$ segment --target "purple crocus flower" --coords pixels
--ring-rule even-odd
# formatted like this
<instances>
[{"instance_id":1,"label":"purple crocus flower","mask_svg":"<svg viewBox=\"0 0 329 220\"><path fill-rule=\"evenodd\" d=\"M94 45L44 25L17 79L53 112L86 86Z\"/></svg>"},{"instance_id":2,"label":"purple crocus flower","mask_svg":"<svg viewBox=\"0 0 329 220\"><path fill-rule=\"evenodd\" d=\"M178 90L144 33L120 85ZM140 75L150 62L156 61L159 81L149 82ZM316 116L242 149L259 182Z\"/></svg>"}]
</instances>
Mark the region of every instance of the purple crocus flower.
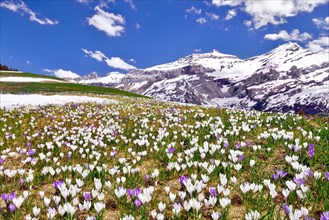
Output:
<instances>
[{"instance_id":1,"label":"purple crocus flower","mask_svg":"<svg viewBox=\"0 0 329 220\"><path fill-rule=\"evenodd\" d=\"M274 173L273 176L273 178L276 182L278 180L279 176L279 174L278 173Z\"/></svg>"},{"instance_id":2,"label":"purple crocus flower","mask_svg":"<svg viewBox=\"0 0 329 220\"><path fill-rule=\"evenodd\" d=\"M237 149L241 148L241 144L239 143L236 144L236 149Z\"/></svg>"},{"instance_id":3,"label":"purple crocus flower","mask_svg":"<svg viewBox=\"0 0 329 220\"><path fill-rule=\"evenodd\" d=\"M91 196L90 192L86 192L85 191L84 196L85 201L90 201L91 197Z\"/></svg>"},{"instance_id":4,"label":"purple crocus flower","mask_svg":"<svg viewBox=\"0 0 329 220\"><path fill-rule=\"evenodd\" d=\"M276 171L279 176L279 177L284 178L288 173L289 172L285 172L281 170L278 170Z\"/></svg>"},{"instance_id":5,"label":"purple crocus flower","mask_svg":"<svg viewBox=\"0 0 329 220\"><path fill-rule=\"evenodd\" d=\"M224 147L227 148L228 148L229 144L228 142L224 142Z\"/></svg>"},{"instance_id":6,"label":"purple crocus flower","mask_svg":"<svg viewBox=\"0 0 329 220\"><path fill-rule=\"evenodd\" d=\"M137 209L142 205L142 202L140 200L136 199L135 201L134 199L134 205L135 205Z\"/></svg>"},{"instance_id":7,"label":"purple crocus flower","mask_svg":"<svg viewBox=\"0 0 329 220\"><path fill-rule=\"evenodd\" d=\"M23 179L20 179L19 184L21 187L23 185L24 181Z\"/></svg>"},{"instance_id":8,"label":"purple crocus flower","mask_svg":"<svg viewBox=\"0 0 329 220\"><path fill-rule=\"evenodd\" d=\"M329 220L329 211L325 211L327 212L323 212L320 217L320 220Z\"/></svg>"},{"instance_id":9,"label":"purple crocus flower","mask_svg":"<svg viewBox=\"0 0 329 220\"><path fill-rule=\"evenodd\" d=\"M140 194L142 190L138 187L137 186L133 193L133 195L137 198L139 194Z\"/></svg>"},{"instance_id":10,"label":"purple crocus flower","mask_svg":"<svg viewBox=\"0 0 329 220\"><path fill-rule=\"evenodd\" d=\"M244 159L244 156L240 154L239 156L238 154L238 160L241 161Z\"/></svg>"},{"instance_id":11,"label":"purple crocus flower","mask_svg":"<svg viewBox=\"0 0 329 220\"><path fill-rule=\"evenodd\" d=\"M283 208L287 216L290 212L290 209L288 205L287 204L283 204Z\"/></svg>"},{"instance_id":12,"label":"purple crocus flower","mask_svg":"<svg viewBox=\"0 0 329 220\"><path fill-rule=\"evenodd\" d=\"M170 147L167 152L169 154L174 153L175 152L175 148L174 147Z\"/></svg>"},{"instance_id":13,"label":"purple crocus flower","mask_svg":"<svg viewBox=\"0 0 329 220\"><path fill-rule=\"evenodd\" d=\"M144 178L146 182L147 181L149 180L149 175L147 174L146 173Z\"/></svg>"},{"instance_id":14,"label":"purple crocus flower","mask_svg":"<svg viewBox=\"0 0 329 220\"><path fill-rule=\"evenodd\" d=\"M127 189L126 193L127 193L128 196L132 197L134 193L134 190L132 189Z\"/></svg>"},{"instance_id":15,"label":"purple crocus flower","mask_svg":"<svg viewBox=\"0 0 329 220\"><path fill-rule=\"evenodd\" d=\"M186 182L189 178L190 177L183 175L185 176L180 176L179 179L180 184L183 186L184 186Z\"/></svg>"},{"instance_id":16,"label":"purple crocus flower","mask_svg":"<svg viewBox=\"0 0 329 220\"><path fill-rule=\"evenodd\" d=\"M58 188L65 182L62 180L55 180L57 181L53 182L53 185L56 190L60 189Z\"/></svg>"},{"instance_id":17,"label":"purple crocus flower","mask_svg":"<svg viewBox=\"0 0 329 220\"><path fill-rule=\"evenodd\" d=\"M16 209L16 206L13 204L9 204L9 209L13 214Z\"/></svg>"},{"instance_id":18,"label":"purple crocus flower","mask_svg":"<svg viewBox=\"0 0 329 220\"><path fill-rule=\"evenodd\" d=\"M67 159L70 160L72 155L70 154L72 153L68 153L67 155Z\"/></svg>"},{"instance_id":19,"label":"purple crocus flower","mask_svg":"<svg viewBox=\"0 0 329 220\"><path fill-rule=\"evenodd\" d=\"M9 194L3 193L1 196L2 199L6 202L8 199L9 201Z\"/></svg>"},{"instance_id":20,"label":"purple crocus flower","mask_svg":"<svg viewBox=\"0 0 329 220\"><path fill-rule=\"evenodd\" d=\"M0 163L1 165L4 161L4 159L0 158Z\"/></svg>"},{"instance_id":21,"label":"purple crocus flower","mask_svg":"<svg viewBox=\"0 0 329 220\"><path fill-rule=\"evenodd\" d=\"M325 172L325 176L328 181L329 181L329 172Z\"/></svg>"},{"instance_id":22,"label":"purple crocus flower","mask_svg":"<svg viewBox=\"0 0 329 220\"><path fill-rule=\"evenodd\" d=\"M305 220L315 220L315 218L311 217L306 217Z\"/></svg>"},{"instance_id":23,"label":"purple crocus flower","mask_svg":"<svg viewBox=\"0 0 329 220\"><path fill-rule=\"evenodd\" d=\"M299 186L303 185L306 181L304 179L300 178L297 179L295 176L294 181L294 182Z\"/></svg>"},{"instance_id":24,"label":"purple crocus flower","mask_svg":"<svg viewBox=\"0 0 329 220\"><path fill-rule=\"evenodd\" d=\"M29 148L30 148L32 144L30 142L25 145Z\"/></svg>"},{"instance_id":25,"label":"purple crocus flower","mask_svg":"<svg viewBox=\"0 0 329 220\"><path fill-rule=\"evenodd\" d=\"M30 156L30 157L34 155L36 152L36 150L34 149L29 149L28 152L28 156Z\"/></svg>"},{"instance_id":26,"label":"purple crocus flower","mask_svg":"<svg viewBox=\"0 0 329 220\"><path fill-rule=\"evenodd\" d=\"M14 192L12 192L9 194L8 201L12 201L16 196L16 193Z\"/></svg>"},{"instance_id":27,"label":"purple crocus flower","mask_svg":"<svg viewBox=\"0 0 329 220\"><path fill-rule=\"evenodd\" d=\"M312 158L315 154L314 144L310 144L309 147L308 153L310 158Z\"/></svg>"},{"instance_id":28,"label":"purple crocus flower","mask_svg":"<svg viewBox=\"0 0 329 220\"><path fill-rule=\"evenodd\" d=\"M212 197L216 196L216 194L217 192L215 187L211 187L209 190L211 198Z\"/></svg>"}]
</instances>

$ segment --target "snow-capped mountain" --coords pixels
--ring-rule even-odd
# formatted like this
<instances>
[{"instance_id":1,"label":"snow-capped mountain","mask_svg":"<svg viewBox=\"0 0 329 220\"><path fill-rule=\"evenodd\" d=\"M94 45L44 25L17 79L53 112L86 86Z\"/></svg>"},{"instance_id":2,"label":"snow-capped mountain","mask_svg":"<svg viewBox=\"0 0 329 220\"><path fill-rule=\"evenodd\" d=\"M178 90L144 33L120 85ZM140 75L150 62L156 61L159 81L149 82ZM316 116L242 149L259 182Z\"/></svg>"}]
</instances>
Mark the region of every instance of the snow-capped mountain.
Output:
<instances>
[{"instance_id":1,"label":"snow-capped mountain","mask_svg":"<svg viewBox=\"0 0 329 220\"><path fill-rule=\"evenodd\" d=\"M307 113L329 112L329 50L323 50L315 53L294 43L286 43L264 54L246 59L241 59L233 55L224 54L214 50L209 53L193 54L169 63L138 70L134 70L126 74L112 73L105 77L82 81L82 83L114 87L165 100L187 103L225 107L235 107L271 111L295 111L302 110Z\"/></svg>"}]
</instances>

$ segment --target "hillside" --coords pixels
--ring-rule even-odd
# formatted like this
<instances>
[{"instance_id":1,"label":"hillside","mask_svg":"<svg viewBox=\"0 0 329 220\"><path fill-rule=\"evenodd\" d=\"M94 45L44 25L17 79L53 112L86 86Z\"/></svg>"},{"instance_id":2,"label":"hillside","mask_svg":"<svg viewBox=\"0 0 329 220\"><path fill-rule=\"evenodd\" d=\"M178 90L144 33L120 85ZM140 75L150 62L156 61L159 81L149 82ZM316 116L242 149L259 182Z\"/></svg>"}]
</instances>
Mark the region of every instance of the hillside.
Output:
<instances>
[{"instance_id":1,"label":"hillside","mask_svg":"<svg viewBox=\"0 0 329 220\"><path fill-rule=\"evenodd\" d=\"M329 206L329 142L328 117L308 117L292 114L278 114L180 105L148 99L119 96L96 95L103 98L115 99L115 102L105 102L73 103L62 105L37 106L32 108L23 107L7 110L0 109L0 190L2 194L0 201L0 219L30 219L34 217L41 219L109 219L113 220L126 219L224 219L317 219L328 214Z\"/></svg>"},{"instance_id":2,"label":"hillside","mask_svg":"<svg viewBox=\"0 0 329 220\"><path fill-rule=\"evenodd\" d=\"M49 93L51 94L56 93L77 93L84 94L88 93L93 94L100 94L117 95L135 97L145 97L145 96L113 88L98 87L96 86L83 85L66 81L62 79L56 77L48 76L37 74L21 72L6 72L0 71L0 93L20 94Z\"/></svg>"}]
</instances>

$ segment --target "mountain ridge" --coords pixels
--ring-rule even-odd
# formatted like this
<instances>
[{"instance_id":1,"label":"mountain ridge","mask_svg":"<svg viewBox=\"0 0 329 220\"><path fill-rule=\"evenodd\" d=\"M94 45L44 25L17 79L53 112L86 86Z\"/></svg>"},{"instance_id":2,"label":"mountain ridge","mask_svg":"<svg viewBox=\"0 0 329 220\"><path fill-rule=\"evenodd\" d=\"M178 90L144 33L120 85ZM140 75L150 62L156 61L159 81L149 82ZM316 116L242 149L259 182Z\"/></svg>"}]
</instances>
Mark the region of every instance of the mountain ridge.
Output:
<instances>
[{"instance_id":1,"label":"mountain ridge","mask_svg":"<svg viewBox=\"0 0 329 220\"><path fill-rule=\"evenodd\" d=\"M286 43L263 54L245 59L241 59L231 54L224 54L215 50L208 53L195 53L181 58L175 61L143 69L132 70L126 74L121 74L116 77L112 75L91 80L84 80L79 83L119 88L125 90L170 101L222 107L231 107L253 109L264 111L282 111L282 112L303 110L307 113L314 114L321 112L329 112L329 103L327 98L329 94L329 50L314 52L302 47L296 43Z\"/></svg>"}]
</instances>

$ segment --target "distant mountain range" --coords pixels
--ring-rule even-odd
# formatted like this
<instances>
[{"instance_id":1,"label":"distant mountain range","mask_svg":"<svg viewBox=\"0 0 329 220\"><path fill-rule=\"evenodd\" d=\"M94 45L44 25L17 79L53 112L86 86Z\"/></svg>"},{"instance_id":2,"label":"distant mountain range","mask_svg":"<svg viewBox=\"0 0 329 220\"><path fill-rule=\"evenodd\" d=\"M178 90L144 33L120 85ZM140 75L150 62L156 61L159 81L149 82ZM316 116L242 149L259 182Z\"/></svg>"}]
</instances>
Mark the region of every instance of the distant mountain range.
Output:
<instances>
[{"instance_id":1,"label":"distant mountain range","mask_svg":"<svg viewBox=\"0 0 329 220\"><path fill-rule=\"evenodd\" d=\"M224 107L233 107L259 110L264 111L279 111L283 112L303 110L305 113L312 114L329 111L329 50L314 52L304 48L295 43L286 43L264 54L246 59L241 59L233 55L224 54L214 50L210 53L194 54L184 57L173 62L142 69L134 70L126 74L116 72L110 73L104 77L98 77L96 72L74 80L79 83L117 88L165 100L186 103Z\"/></svg>"}]
</instances>

